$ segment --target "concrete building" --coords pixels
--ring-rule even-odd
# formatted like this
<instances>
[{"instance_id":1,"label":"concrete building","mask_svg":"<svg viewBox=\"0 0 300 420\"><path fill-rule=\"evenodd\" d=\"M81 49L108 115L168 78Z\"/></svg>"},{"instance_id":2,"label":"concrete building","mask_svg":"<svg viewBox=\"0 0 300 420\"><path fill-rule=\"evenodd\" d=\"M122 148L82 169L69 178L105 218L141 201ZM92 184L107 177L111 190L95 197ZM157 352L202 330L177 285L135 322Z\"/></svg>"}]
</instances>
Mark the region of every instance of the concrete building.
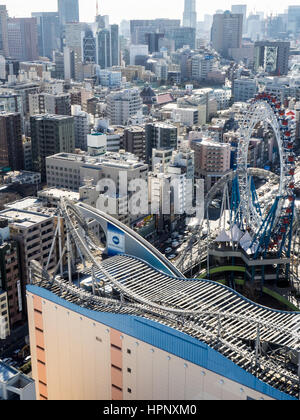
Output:
<instances>
[{"instance_id":1,"label":"concrete building","mask_svg":"<svg viewBox=\"0 0 300 420\"><path fill-rule=\"evenodd\" d=\"M148 166L142 162L135 156L129 153L118 153L108 152L102 155L92 156L87 154L75 154L61 153L51 156L46 159L47 175L47 183L49 187L55 187L78 191L80 187L84 185L87 179L92 181L92 185L96 186L99 180L103 178L109 178L114 180L118 184L118 173L123 170L131 173L131 179L138 178L148 170Z\"/></svg>"},{"instance_id":2,"label":"concrete building","mask_svg":"<svg viewBox=\"0 0 300 420\"><path fill-rule=\"evenodd\" d=\"M1 340L5 340L10 334L9 309L8 304L7 294L8 293L0 288L0 338Z\"/></svg>"},{"instance_id":3,"label":"concrete building","mask_svg":"<svg viewBox=\"0 0 300 420\"><path fill-rule=\"evenodd\" d=\"M0 400L23 400L25 401L36 400L35 389L35 384L34 380L30 378L16 369L6 364L0 360Z\"/></svg>"},{"instance_id":4,"label":"concrete building","mask_svg":"<svg viewBox=\"0 0 300 420\"><path fill-rule=\"evenodd\" d=\"M100 70L97 74L97 75L99 79L99 84L110 88L120 88L122 81L122 73L117 71L104 70Z\"/></svg>"},{"instance_id":5,"label":"concrete building","mask_svg":"<svg viewBox=\"0 0 300 420\"><path fill-rule=\"evenodd\" d=\"M26 313L26 305L24 301L26 284L29 282L29 265L30 261L35 260L40 261L41 264L47 264L49 253L53 240L56 223L54 215L50 213L44 213L36 208L31 209L32 200L26 199L10 204L10 207L0 212L0 217L7 220L10 231L10 236L13 241L17 242L19 251L21 273L20 284L17 283L18 297L18 307ZM52 257L49 266L50 270L54 268L57 262L56 252ZM25 206L26 210L23 209Z\"/></svg>"},{"instance_id":6,"label":"concrete building","mask_svg":"<svg viewBox=\"0 0 300 420\"><path fill-rule=\"evenodd\" d=\"M139 57L148 57L149 53L148 45L143 44L135 45L133 43L130 47L130 65L135 65L139 63L136 63L136 58Z\"/></svg>"},{"instance_id":7,"label":"concrete building","mask_svg":"<svg viewBox=\"0 0 300 420\"><path fill-rule=\"evenodd\" d=\"M1 92L0 90L0 112L13 113L19 113L23 116L23 107L21 95L13 92L14 91L8 91L4 90Z\"/></svg>"},{"instance_id":8,"label":"concrete building","mask_svg":"<svg viewBox=\"0 0 300 420\"><path fill-rule=\"evenodd\" d=\"M91 130L90 129L90 118L89 114L81 110L81 106L79 105L72 105L72 110L71 112L74 119L75 142L75 147L84 151L87 151L87 137Z\"/></svg>"},{"instance_id":9,"label":"concrete building","mask_svg":"<svg viewBox=\"0 0 300 420\"><path fill-rule=\"evenodd\" d=\"M70 95L67 93L52 94L43 92L33 95L29 95L29 105L30 115L45 114L70 115L71 115L71 102Z\"/></svg>"},{"instance_id":10,"label":"concrete building","mask_svg":"<svg viewBox=\"0 0 300 420\"><path fill-rule=\"evenodd\" d=\"M151 158L152 154L152 149L169 148L176 149L177 145L177 139L178 131L176 126L168 123L158 122L156 123L150 123L146 124L145 128L146 132L147 160L148 162Z\"/></svg>"},{"instance_id":11,"label":"concrete building","mask_svg":"<svg viewBox=\"0 0 300 420\"><path fill-rule=\"evenodd\" d=\"M38 60L39 55L38 52L38 37L37 22L36 18L8 18L8 40L9 54L11 58L17 59L21 61L31 61Z\"/></svg>"},{"instance_id":12,"label":"concrete building","mask_svg":"<svg viewBox=\"0 0 300 420\"><path fill-rule=\"evenodd\" d=\"M124 149L128 152L133 154L141 160L146 161L147 157L146 150L146 141L145 128L141 126L130 126L124 130L124 136L123 143Z\"/></svg>"},{"instance_id":13,"label":"concrete building","mask_svg":"<svg viewBox=\"0 0 300 420\"><path fill-rule=\"evenodd\" d=\"M191 127L195 125L198 125L200 121L199 120L199 109L197 108L174 108L172 112L172 118L173 122L182 123L183 125Z\"/></svg>"},{"instance_id":14,"label":"concrete building","mask_svg":"<svg viewBox=\"0 0 300 420\"><path fill-rule=\"evenodd\" d=\"M200 178L205 180L205 190L208 191L224 174L230 170L231 149L229 144L220 143L208 138L200 140L193 140L191 143L191 147L195 153L195 177Z\"/></svg>"},{"instance_id":15,"label":"concrete building","mask_svg":"<svg viewBox=\"0 0 300 420\"><path fill-rule=\"evenodd\" d=\"M27 312L23 306L21 286L21 268L19 264L19 253L17 244L18 243L10 239L10 231L7 219L0 219L0 233L1 237L0 252L0 290L7 293L7 308L3 311L3 301L0 306L0 317L6 317L6 321L8 322L8 328L7 333L16 326L23 320L23 311ZM1 294L0 296L0 302L1 300Z\"/></svg>"},{"instance_id":16,"label":"concrete building","mask_svg":"<svg viewBox=\"0 0 300 420\"><path fill-rule=\"evenodd\" d=\"M216 70L217 70L217 61L213 56L206 54L207 55L198 54L193 56L191 60L192 68L192 80L199 81L203 81L207 79L209 74L210 73Z\"/></svg>"},{"instance_id":17,"label":"concrete building","mask_svg":"<svg viewBox=\"0 0 300 420\"><path fill-rule=\"evenodd\" d=\"M72 153L75 149L75 142L74 121L73 117L60 115L42 114L44 115L37 115L30 118L32 148L33 166L34 171L41 173L43 182L46 178L46 165L45 161L46 157L61 152Z\"/></svg>"},{"instance_id":18,"label":"concrete building","mask_svg":"<svg viewBox=\"0 0 300 420\"><path fill-rule=\"evenodd\" d=\"M163 173L167 173L167 169L171 161L173 153L173 149L167 148L154 149L156 148L152 149L152 171L155 172L155 168L159 168L159 171Z\"/></svg>"},{"instance_id":19,"label":"concrete building","mask_svg":"<svg viewBox=\"0 0 300 420\"><path fill-rule=\"evenodd\" d=\"M22 138L21 115L18 113L0 113L0 166L8 168L12 170L20 170L24 169L24 160L23 153Z\"/></svg>"},{"instance_id":20,"label":"concrete building","mask_svg":"<svg viewBox=\"0 0 300 420\"><path fill-rule=\"evenodd\" d=\"M122 90L118 92L111 93L106 97L107 105L107 114L111 125L126 125L128 120L131 116L136 115L138 111L142 108L142 100L140 96L140 91L135 88L131 88L133 89Z\"/></svg>"},{"instance_id":21,"label":"concrete building","mask_svg":"<svg viewBox=\"0 0 300 420\"><path fill-rule=\"evenodd\" d=\"M289 64L290 42L268 41L261 41L255 43L254 50L254 68L257 72L261 69L269 74L269 75L280 76L288 74L289 68Z\"/></svg>"},{"instance_id":22,"label":"concrete building","mask_svg":"<svg viewBox=\"0 0 300 420\"><path fill-rule=\"evenodd\" d=\"M224 12L226 13L220 14L215 14L213 18L213 23L211 31L211 40L213 48L219 53L226 58L229 58L229 48L240 48L242 43L243 21L243 14L234 14L228 11Z\"/></svg>"},{"instance_id":23,"label":"concrete building","mask_svg":"<svg viewBox=\"0 0 300 420\"><path fill-rule=\"evenodd\" d=\"M233 82L233 101L236 102L246 102L257 94L258 90L258 83L256 79L243 78L241 79L235 79Z\"/></svg>"}]
</instances>

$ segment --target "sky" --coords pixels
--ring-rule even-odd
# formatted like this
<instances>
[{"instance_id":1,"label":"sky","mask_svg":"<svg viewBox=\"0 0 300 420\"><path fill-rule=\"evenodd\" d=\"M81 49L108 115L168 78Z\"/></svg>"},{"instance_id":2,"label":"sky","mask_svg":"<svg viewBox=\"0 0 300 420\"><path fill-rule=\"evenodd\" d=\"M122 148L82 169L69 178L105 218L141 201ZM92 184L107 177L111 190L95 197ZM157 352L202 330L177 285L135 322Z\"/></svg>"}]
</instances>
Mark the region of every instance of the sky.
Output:
<instances>
[{"instance_id":1,"label":"sky","mask_svg":"<svg viewBox=\"0 0 300 420\"><path fill-rule=\"evenodd\" d=\"M168 18L182 19L182 15L184 6L184 0L99 0L99 10L101 15L110 15L110 23L119 23L124 19L128 20L133 19L151 19L159 17ZM293 0L289 1L285 0L210 0L208 5L204 0L196 0L198 16L198 20L202 20L204 14L214 14L217 9L230 10L232 4L248 4L248 12L263 11L268 15L272 14L281 13L290 5L299 5L299 0ZM31 12L53 11L57 10L57 0L0 0L0 4L6 4L10 17L25 17L30 16ZM89 22L93 21L96 13L96 0L79 0L80 8L80 20Z\"/></svg>"}]
</instances>

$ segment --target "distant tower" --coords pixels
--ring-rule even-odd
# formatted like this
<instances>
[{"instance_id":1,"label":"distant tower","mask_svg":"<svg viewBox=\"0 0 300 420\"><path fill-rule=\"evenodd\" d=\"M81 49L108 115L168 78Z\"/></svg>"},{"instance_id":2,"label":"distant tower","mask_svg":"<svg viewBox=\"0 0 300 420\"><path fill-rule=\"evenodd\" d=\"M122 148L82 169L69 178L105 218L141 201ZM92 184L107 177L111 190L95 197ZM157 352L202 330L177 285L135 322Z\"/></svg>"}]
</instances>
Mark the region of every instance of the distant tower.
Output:
<instances>
[{"instance_id":1,"label":"distant tower","mask_svg":"<svg viewBox=\"0 0 300 420\"><path fill-rule=\"evenodd\" d=\"M185 3L183 17L183 26L186 27L196 28L197 24L196 2L196 1L197 0L185 0Z\"/></svg>"}]
</instances>

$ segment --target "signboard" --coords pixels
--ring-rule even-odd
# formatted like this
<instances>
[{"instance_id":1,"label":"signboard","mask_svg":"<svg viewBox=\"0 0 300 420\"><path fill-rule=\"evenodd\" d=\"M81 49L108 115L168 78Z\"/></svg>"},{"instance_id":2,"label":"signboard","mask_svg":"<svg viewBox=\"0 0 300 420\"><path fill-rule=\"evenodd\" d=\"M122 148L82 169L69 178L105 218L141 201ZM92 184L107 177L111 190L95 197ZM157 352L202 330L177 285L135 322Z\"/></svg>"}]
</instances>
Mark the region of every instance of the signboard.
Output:
<instances>
[{"instance_id":1,"label":"signboard","mask_svg":"<svg viewBox=\"0 0 300 420\"><path fill-rule=\"evenodd\" d=\"M109 223L108 222L107 229L107 251L109 256L111 256L125 253L125 233L113 225Z\"/></svg>"}]
</instances>

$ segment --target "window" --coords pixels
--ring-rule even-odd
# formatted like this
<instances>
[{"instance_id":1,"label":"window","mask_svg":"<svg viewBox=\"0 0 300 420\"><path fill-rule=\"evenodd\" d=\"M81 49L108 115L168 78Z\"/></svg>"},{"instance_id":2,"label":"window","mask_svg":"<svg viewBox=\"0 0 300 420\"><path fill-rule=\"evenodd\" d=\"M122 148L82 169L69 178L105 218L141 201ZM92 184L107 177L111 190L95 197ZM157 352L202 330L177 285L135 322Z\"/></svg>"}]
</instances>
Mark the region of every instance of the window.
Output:
<instances>
[{"instance_id":1,"label":"window","mask_svg":"<svg viewBox=\"0 0 300 420\"><path fill-rule=\"evenodd\" d=\"M130 373L132 372L131 368L127 368L127 372Z\"/></svg>"},{"instance_id":2,"label":"window","mask_svg":"<svg viewBox=\"0 0 300 420\"><path fill-rule=\"evenodd\" d=\"M133 391L129 388L128 387L127 392L131 394L132 392Z\"/></svg>"},{"instance_id":3,"label":"window","mask_svg":"<svg viewBox=\"0 0 300 420\"><path fill-rule=\"evenodd\" d=\"M131 350L129 349L127 349L127 354L131 354Z\"/></svg>"},{"instance_id":4,"label":"window","mask_svg":"<svg viewBox=\"0 0 300 420\"><path fill-rule=\"evenodd\" d=\"M120 351L122 351L121 347L117 346L113 344L111 344L111 347Z\"/></svg>"}]
</instances>

